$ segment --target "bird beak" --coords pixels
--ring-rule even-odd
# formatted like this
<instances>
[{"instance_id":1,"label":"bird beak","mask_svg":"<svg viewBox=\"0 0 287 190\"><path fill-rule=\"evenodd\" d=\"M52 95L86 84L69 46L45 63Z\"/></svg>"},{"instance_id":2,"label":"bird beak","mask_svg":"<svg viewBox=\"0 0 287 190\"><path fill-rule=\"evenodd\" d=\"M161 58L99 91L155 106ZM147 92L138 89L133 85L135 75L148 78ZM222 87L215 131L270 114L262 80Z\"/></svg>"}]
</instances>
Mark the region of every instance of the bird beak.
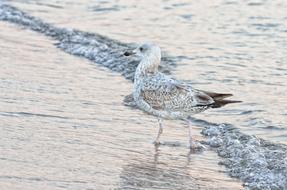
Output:
<instances>
[{"instance_id":1,"label":"bird beak","mask_svg":"<svg viewBox=\"0 0 287 190\"><path fill-rule=\"evenodd\" d=\"M137 54L136 53L136 51L134 50L130 51L126 51L124 54L124 56L129 56Z\"/></svg>"}]
</instances>

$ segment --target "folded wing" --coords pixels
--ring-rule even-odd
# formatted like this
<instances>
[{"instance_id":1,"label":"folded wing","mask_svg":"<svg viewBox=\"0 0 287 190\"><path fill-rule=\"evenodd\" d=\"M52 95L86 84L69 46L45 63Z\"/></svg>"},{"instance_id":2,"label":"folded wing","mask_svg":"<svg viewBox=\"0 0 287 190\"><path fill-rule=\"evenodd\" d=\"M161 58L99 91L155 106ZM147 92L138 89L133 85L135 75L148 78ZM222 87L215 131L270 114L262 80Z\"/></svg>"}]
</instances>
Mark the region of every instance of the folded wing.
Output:
<instances>
[{"instance_id":1,"label":"folded wing","mask_svg":"<svg viewBox=\"0 0 287 190\"><path fill-rule=\"evenodd\" d=\"M183 111L188 112L198 106L208 106L214 103L214 100L208 95L204 92L192 88L190 84L184 83L169 77L161 73L156 74L158 75L147 76L142 82L141 91L141 96L145 102L149 104L152 108L157 110L174 111Z\"/></svg>"}]
</instances>

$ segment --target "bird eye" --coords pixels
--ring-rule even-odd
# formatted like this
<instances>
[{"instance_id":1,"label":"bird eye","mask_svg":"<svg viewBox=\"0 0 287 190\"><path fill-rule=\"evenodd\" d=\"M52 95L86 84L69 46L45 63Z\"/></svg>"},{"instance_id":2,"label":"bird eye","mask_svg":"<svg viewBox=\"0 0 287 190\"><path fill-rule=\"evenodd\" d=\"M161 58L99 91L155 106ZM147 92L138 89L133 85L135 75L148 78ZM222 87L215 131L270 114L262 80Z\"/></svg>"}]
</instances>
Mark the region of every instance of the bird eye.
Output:
<instances>
[{"instance_id":1,"label":"bird eye","mask_svg":"<svg viewBox=\"0 0 287 190\"><path fill-rule=\"evenodd\" d=\"M141 51L143 51L143 48L141 47L138 49Z\"/></svg>"}]
</instances>

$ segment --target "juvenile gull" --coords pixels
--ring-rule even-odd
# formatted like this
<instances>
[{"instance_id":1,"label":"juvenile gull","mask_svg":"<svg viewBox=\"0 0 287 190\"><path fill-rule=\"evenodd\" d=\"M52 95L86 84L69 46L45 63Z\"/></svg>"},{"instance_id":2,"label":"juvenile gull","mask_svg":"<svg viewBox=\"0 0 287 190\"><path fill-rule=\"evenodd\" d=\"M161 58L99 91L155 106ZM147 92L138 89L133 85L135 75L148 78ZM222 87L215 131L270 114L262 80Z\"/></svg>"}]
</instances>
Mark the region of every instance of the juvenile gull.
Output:
<instances>
[{"instance_id":1,"label":"juvenile gull","mask_svg":"<svg viewBox=\"0 0 287 190\"><path fill-rule=\"evenodd\" d=\"M235 103L241 101L225 100L224 98L232 96L232 94L225 94L203 91L195 89L188 83L177 80L157 71L160 64L161 56L161 51L159 47L152 43L145 43L132 51L128 51L124 53L125 56L136 55L141 57L141 60L136 70L134 80L134 84L132 96L137 106L141 109L152 115L157 116L159 123L159 128L157 136L154 142L155 144L159 144L159 138L163 131L162 118L167 119L183 119L188 121L189 131L189 141L191 149L197 149L199 144L194 141L192 137L192 126L189 117L194 114L201 112L210 108L218 108L230 103Z\"/></svg>"}]
</instances>

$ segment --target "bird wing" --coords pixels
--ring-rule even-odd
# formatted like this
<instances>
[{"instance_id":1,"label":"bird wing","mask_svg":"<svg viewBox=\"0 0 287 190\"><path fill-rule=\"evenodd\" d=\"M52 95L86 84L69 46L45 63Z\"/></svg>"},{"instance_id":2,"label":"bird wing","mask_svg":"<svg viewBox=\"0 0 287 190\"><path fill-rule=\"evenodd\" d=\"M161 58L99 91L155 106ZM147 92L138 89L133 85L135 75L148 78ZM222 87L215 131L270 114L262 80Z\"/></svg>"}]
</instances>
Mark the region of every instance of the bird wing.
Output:
<instances>
[{"instance_id":1,"label":"bird wing","mask_svg":"<svg viewBox=\"0 0 287 190\"><path fill-rule=\"evenodd\" d=\"M141 96L145 102L149 104L152 108L157 110L176 111L187 111L185 112L191 111L194 107L199 106L204 106L212 104L214 102L212 98L203 92L192 88L190 84L179 81L161 73L145 77L143 80L141 87Z\"/></svg>"}]
</instances>

